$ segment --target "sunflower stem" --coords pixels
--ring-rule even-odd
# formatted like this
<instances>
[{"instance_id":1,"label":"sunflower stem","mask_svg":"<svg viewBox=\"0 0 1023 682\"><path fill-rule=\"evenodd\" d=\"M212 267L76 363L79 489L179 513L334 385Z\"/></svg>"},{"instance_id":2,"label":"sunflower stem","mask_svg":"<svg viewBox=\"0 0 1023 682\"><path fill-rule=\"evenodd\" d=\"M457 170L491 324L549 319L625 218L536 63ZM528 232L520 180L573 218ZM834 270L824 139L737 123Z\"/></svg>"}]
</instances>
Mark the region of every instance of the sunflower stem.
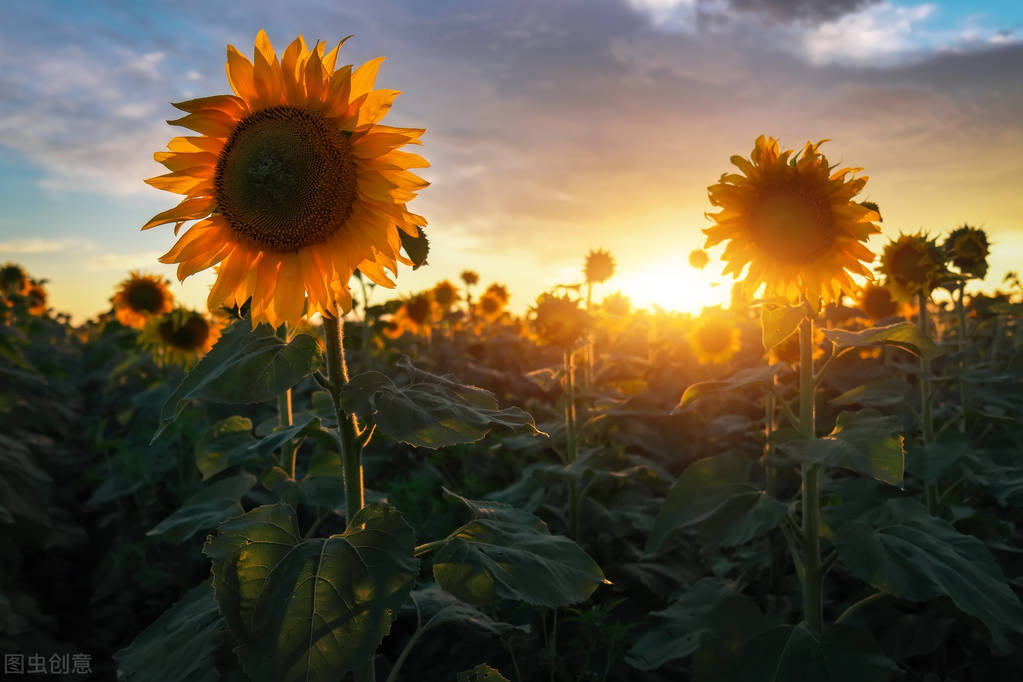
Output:
<instances>
[{"instance_id":1,"label":"sunflower stem","mask_svg":"<svg viewBox=\"0 0 1023 682\"><path fill-rule=\"evenodd\" d=\"M932 382L930 357L921 354L921 368L919 382L921 407L920 418L924 457L928 457L928 451L934 440L934 432L932 408ZM922 291L917 294L918 310L918 325L924 336L930 338L929 319L927 311L927 294ZM937 483L932 481L926 484L925 489L926 502L928 509L932 514L936 514L938 496Z\"/></svg>"},{"instance_id":2,"label":"sunflower stem","mask_svg":"<svg viewBox=\"0 0 1023 682\"><path fill-rule=\"evenodd\" d=\"M821 464L802 462L802 523L803 567L802 586L804 619L809 629L815 633L821 632L823 615L822 594L822 571L820 552L820 488ZM800 392L800 430L805 439L811 440L816 438L814 401L813 344L813 320L805 317L799 326L800 350L799 384Z\"/></svg>"},{"instance_id":3,"label":"sunflower stem","mask_svg":"<svg viewBox=\"0 0 1023 682\"><path fill-rule=\"evenodd\" d=\"M572 350L565 350L564 354L565 390L566 403L565 408L566 438L566 460L569 465L577 459L577 442L575 404L574 369L574 359ZM580 536L580 504L579 493L576 478L570 478L569 536L577 540Z\"/></svg>"},{"instance_id":4,"label":"sunflower stem","mask_svg":"<svg viewBox=\"0 0 1023 682\"><path fill-rule=\"evenodd\" d=\"M960 358L959 362L960 370L958 379L960 399L961 417L959 421L959 431L965 433L966 427L967 389L964 374L969 360L968 325L964 301L966 279L959 281L958 295L955 299L955 305L958 321L959 348Z\"/></svg>"},{"instance_id":5,"label":"sunflower stem","mask_svg":"<svg viewBox=\"0 0 1023 682\"><path fill-rule=\"evenodd\" d=\"M277 402L279 425L282 429L293 426L292 395L292 391L290 388L278 395ZM295 480L298 447L293 438L282 446L282 463L287 464L290 478ZM286 342L288 333L286 324L282 324L277 331L277 336Z\"/></svg>"}]
</instances>

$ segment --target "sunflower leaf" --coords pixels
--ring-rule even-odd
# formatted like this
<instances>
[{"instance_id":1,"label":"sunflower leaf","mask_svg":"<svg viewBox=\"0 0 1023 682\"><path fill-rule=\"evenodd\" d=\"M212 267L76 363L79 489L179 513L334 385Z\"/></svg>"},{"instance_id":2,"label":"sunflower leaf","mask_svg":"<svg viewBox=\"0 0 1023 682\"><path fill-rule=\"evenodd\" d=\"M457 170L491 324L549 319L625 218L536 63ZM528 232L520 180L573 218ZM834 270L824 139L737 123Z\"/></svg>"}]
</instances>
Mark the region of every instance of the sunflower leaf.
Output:
<instances>
[{"instance_id":1,"label":"sunflower leaf","mask_svg":"<svg viewBox=\"0 0 1023 682\"><path fill-rule=\"evenodd\" d=\"M456 677L456 682L510 682L498 670L485 663L480 664L469 670L458 673Z\"/></svg>"},{"instance_id":2,"label":"sunflower leaf","mask_svg":"<svg viewBox=\"0 0 1023 682\"><path fill-rule=\"evenodd\" d=\"M783 341L794 333L803 319L808 315L804 304L793 306L779 306L770 309L766 307L761 309L762 340L765 349L769 350Z\"/></svg>"},{"instance_id":3,"label":"sunflower leaf","mask_svg":"<svg viewBox=\"0 0 1023 682\"><path fill-rule=\"evenodd\" d=\"M846 468L869 476L891 485L902 486L904 471L903 437L897 433L902 429L899 417L883 415L876 410L865 409L860 411L846 411L839 414L835 427L830 434L821 438L789 440L778 445L800 460Z\"/></svg>"},{"instance_id":4,"label":"sunflower leaf","mask_svg":"<svg viewBox=\"0 0 1023 682\"><path fill-rule=\"evenodd\" d=\"M254 682L334 682L373 659L375 650L390 628L394 612L406 601L418 570L418 561L413 555L414 535L397 510L383 503L368 506L357 513L344 533L326 538L302 539L294 510L286 504L259 507L221 525L216 535L208 538L203 551L213 561L213 584L218 605L239 645L236 651L245 671Z\"/></svg>"},{"instance_id":5,"label":"sunflower leaf","mask_svg":"<svg viewBox=\"0 0 1023 682\"><path fill-rule=\"evenodd\" d=\"M581 547L569 538L550 534L544 521L525 511L496 502L469 500L444 489L446 495L462 502L472 513L473 519L446 537L434 558L434 576L440 587L463 601L476 605L488 605L500 597L551 607L566 606L586 600L599 584L607 582L601 569Z\"/></svg>"},{"instance_id":6,"label":"sunflower leaf","mask_svg":"<svg viewBox=\"0 0 1023 682\"><path fill-rule=\"evenodd\" d=\"M729 392L754 387L766 388L771 386L774 375L784 368L784 363L775 363L770 365L753 367L742 370L724 380L701 382L689 386L685 391L679 403L672 412L676 413L701 399L720 392Z\"/></svg>"},{"instance_id":7,"label":"sunflower leaf","mask_svg":"<svg viewBox=\"0 0 1023 682\"><path fill-rule=\"evenodd\" d=\"M189 372L161 408L160 425L153 437L153 442L175 421L193 399L202 399L220 403L249 404L269 401L297 384L318 369L323 360L316 340L308 334L298 334L289 343L279 339L269 325L263 324L250 331L249 321L244 319L235 323L218 341L214 346Z\"/></svg>"},{"instance_id":8,"label":"sunflower leaf","mask_svg":"<svg viewBox=\"0 0 1023 682\"><path fill-rule=\"evenodd\" d=\"M885 326L874 327L858 331L850 331L834 329L821 329L822 334L834 343L836 352L855 347L869 347L877 344L892 345L914 354L932 359L943 355L945 351L940 348L914 324L904 321Z\"/></svg>"},{"instance_id":9,"label":"sunflower leaf","mask_svg":"<svg viewBox=\"0 0 1023 682\"><path fill-rule=\"evenodd\" d=\"M401 244L409 259L413 261L413 271L426 264L429 253L429 241L422 226L419 229L418 236L414 237L410 236L402 230L398 230L401 241Z\"/></svg>"},{"instance_id":10,"label":"sunflower leaf","mask_svg":"<svg viewBox=\"0 0 1023 682\"><path fill-rule=\"evenodd\" d=\"M145 534L148 536L161 535L170 540L183 542L202 530L210 529L226 519L241 514L244 510L241 504L241 498L255 486L257 478L246 471L235 476L221 479L205 485L202 489L184 501L181 507L163 520Z\"/></svg>"}]
</instances>

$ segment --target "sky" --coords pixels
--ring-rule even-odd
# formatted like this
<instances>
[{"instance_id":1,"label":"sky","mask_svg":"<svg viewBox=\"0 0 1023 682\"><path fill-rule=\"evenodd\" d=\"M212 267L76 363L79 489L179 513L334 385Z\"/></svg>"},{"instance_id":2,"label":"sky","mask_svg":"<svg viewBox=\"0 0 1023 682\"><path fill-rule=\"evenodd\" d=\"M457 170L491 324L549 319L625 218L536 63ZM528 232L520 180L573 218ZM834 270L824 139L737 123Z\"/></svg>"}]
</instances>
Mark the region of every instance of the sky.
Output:
<instances>
[{"instance_id":1,"label":"sky","mask_svg":"<svg viewBox=\"0 0 1023 682\"><path fill-rule=\"evenodd\" d=\"M166 275L183 303L203 307L213 273L201 272L178 285L173 269L156 261L174 242L171 225L140 232L143 222L176 203L176 196L147 187L142 179L166 172L151 157L182 131L164 122L180 115L168 102L230 91L223 66L228 42L251 56L254 35L263 27L279 51L298 34L332 44L352 33L338 64L386 56L376 86L403 91L384 123L427 129L420 152L433 166L420 174L432 184L408 207L429 219L430 265L399 273L397 294L408 294L470 269L511 289L511 309L521 312L548 286L580 281L583 259L590 249L607 248L617 260L617 275L594 291L595 299L619 289L639 303L693 311L728 297L716 249L703 273L688 268L687 255L702 244L709 206L706 188L728 170L732 154L748 155L758 134L773 135L787 148L827 138L822 149L832 163L861 167L870 179L860 197L880 204L885 234L869 244L877 252L893 234L924 230L940 236L964 222L986 229L993 244L987 290L1023 260L1023 1L914 0L372 0L107 2L10 0L0 32L0 261L20 262L34 277L48 279L51 305L80 321L108 309L114 287L132 268Z\"/></svg>"}]
</instances>

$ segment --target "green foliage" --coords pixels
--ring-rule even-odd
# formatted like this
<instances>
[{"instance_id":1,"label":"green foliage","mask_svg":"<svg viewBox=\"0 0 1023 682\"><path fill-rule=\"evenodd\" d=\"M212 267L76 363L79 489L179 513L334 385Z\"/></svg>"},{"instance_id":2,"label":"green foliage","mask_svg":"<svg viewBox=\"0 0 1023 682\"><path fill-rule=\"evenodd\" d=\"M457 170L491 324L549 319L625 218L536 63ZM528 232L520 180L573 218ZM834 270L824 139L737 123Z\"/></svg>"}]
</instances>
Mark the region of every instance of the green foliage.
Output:
<instances>
[{"instance_id":1,"label":"green foliage","mask_svg":"<svg viewBox=\"0 0 1023 682\"><path fill-rule=\"evenodd\" d=\"M890 325L870 328L858 331L849 331L837 329L823 329L822 332L835 346L836 353L855 348L865 348L881 344L895 346L911 353L933 359L945 353L915 325L909 322L898 322Z\"/></svg>"},{"instance_id":2,"label":"green foliage","mask_svg":"<svg viewBox=\"0 0 1023 682\"><path fill-rule=\"evenodd\" d=\"M480 440L495 426L540 435L530 414L517 407L500 409L493 393L477 387L464 385L449 377L435 375L415 368L406 356L397 365L405 374L403 383L399 384L379 372L369 372L353 377L342 390L342 400L347 409L375 424L379 430L400 441L422 447L437 448Z\"/></svg>"},{"instance_id":3,"label":"green foliage","mask_svg":"<svg viewBox=\"0 0 1023 682\"><path fill-rule=\"evenodd\" d=\"M413 270L417 269L423 265L427 264L427 260L430 248L428 239L423 228L419 226L417 236L414 237L410 236L402 230L398 230L401 241L402 247L409 259L413 261Z\"/></svg>"},{"instance_id":4,"label":"green foliage","mask_svg":"<svg viewBox=\"0 0 1023 682\"><path fill-rule=\"evenodd\" d=\"M795 332L800 324L808 315L807 305L764 307L761 311L762 342L765 349L769 350L785 340Z\"/></svg>"},{"instance_id":5,"label":"green foliage","mask_svg":"<svg viewBox=\"0 0 1023 682\"><path fill-rule=\"evenodd\" d=\"M189 372L181 383L167 399L162 408L160 427L153 437L154 442L182 412L193 398L221 403L248 404L270 401L318 369L322 360L316 340L307 334L298 334L289 342L282 341L268 325L262 324L251 330L247 319L238 321L221 337L213 348Z\"/></svg>"},{"instance_id":6,"label":"green foliage","mask_svg":"<svg viewBox=\"0 0 1023 682\"><path fill-rule=\"evenodd\" d=\"M830 434L821 438L792 440L781 443L782 447L796 458L805 461L846 468L872 477L892 485L901 486L903 482L904 462L903 437L896 433L901 427L898 417L884 415L874 410L862 410L855 412L842 412Z\"/></svg>"},{"instance_id":7,"label":"green foliage","mask_svg":"<svg viewBox=\"0 0 1023 682\"><path fill-rule=\"evenodd\" d=\"M713 457L699 460L689 466L670 489L647 541L646 552L651 553L659 551L669 536L677 530L694 533L703 545L710 547L740 545L775 528L785 522L786 506L750 482L751 462L744 454L729 451Z\"/></svg>"},{"instance_id":8,"label":"green foliage","mask_svg":"<svg viewBox=\"0 0 1023 682\"><path fill-rule=\"evenodd\" d=\"M442 541L434 557L434 577L443 589L470 604L485 605L502 598L551 607L570 605L587 599L600 583L607 582L600 568L574 541L562 536L551 536L544 521L527 512L495 502L469 500L448 491L444 492L460 501L471 511L473 518Z\"/></svg>"},{"instance_id":9,"label":"green foliage","mask_svg":"<svg viewBox=\"0 0 1023 682\"><path fill-rule=\"evenodd\" d=\"M766 389L771 386L773 377L784 368L784 363L777 363L765 366L757 366L741 370L725 380L701 382L689 386L684 392L675 410L679 411L702 399L712 395L729 392L734 392L749 388L757 388Z\"/></svg>"},{"instance_id":10,"label":"green foliage","mask_svg":"<svg viewBox=\"0 0 1023 682\"><path fill-rule=\"evenodd\" d=\"M228 518L240 515L244 510L241 504L241 497L253 488L257 480L254 475L244 472L234 476L220 479L204 487L185 501L182 507L166 518L149 531L146 535L160 535L170 540L181 542L188 539L200 531L214 528L219 523Z\"/></svg>"},{"instance_id":11,"label":"green foliage","mask_svg":"<svg viewBox=\"0 0 1023 682\"><path fill-rule=\"evenodd\" d=\"M414 539L411 530L395 509L383 504L370 505L357 514L344 533L326 538L302 539L293 510L288 505L262 506L224 524L207 542L203 551L213 562L213 585L220 610L239 643L238 654L244 669L254 682L287 682L293 680L333 682L343 675L370 662L378 645L389 630L393 614L407 598L419 565L413 554Z\"/></svg>"},{"instance_id":12,"label":"green foliage","mask_svg":"<svg viewBox=\"0 0 1023 682\"><path fill-rule=\"evenodd\" d=\"M472 669L458 673L456 677L456 682L509 682L498 670L485 663L481 663Z\"/></svg>"}]
</instances>

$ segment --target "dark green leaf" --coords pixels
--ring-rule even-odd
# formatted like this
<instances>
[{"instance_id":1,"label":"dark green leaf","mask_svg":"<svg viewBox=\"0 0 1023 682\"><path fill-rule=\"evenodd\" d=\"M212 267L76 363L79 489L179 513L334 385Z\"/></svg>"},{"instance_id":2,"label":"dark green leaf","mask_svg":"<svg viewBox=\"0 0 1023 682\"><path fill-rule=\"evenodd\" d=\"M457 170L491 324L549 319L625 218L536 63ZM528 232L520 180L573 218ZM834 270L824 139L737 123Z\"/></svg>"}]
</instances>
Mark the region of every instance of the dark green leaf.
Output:
<instances>
[{"instance_id":1,"label":"dark green leaf","mask_svg":"<svg viewBox=\"0 0 1023 682\"><path fill-rule=\"evenodd\" d=\"M975 449L967 436L953 429L947 429L936 438L935 442L925 447L922 443L917 442L907 449L907 471L927 482L937 481L947 472L966 463L969 456ZM991 481L996 484L1007 480L1000 472L995 472L996 466L985 467L985 472L995 474Z\"/></svg>"},{"instance_id":2,"label":"dark green leaf","mask_svg":"<svg viewBox=\"0 0 1023 682\"><path fill-rule=\"evenodd\" d=\"M434 582L426 587L412 592L412 596L422 613L423 621L422 630L450 623L456 624L476 633L483 632L499 637L504 637L516 632L529 633L531 629L529 625L515 625L495 620L476 607L460 600L450 593L443 590Z\"/></svg>"},{"instance_id":3,"label":"dark green leaf","mask_svg":"<svg viewBox=\"0 0 1023 682\"><path fill-rule=\"evenodd\" d=\"M364 419L372 420L380 431L398 440L420 447L437 448L480 440L495 426L539 434L532 417L518 407L500 409L492 392L480 388L461 384L449 377L435 375L415 368L406 356L397 364L408 376L408 384L399 385L379 372L370 372L354 377L342 390L343 405Z\"/></svg>"},{"instance_id":4,"label":"dark green leaf","mask_svg":"<svg viewBox=\"0 0 1023 682\"><path fill-rule=\"evenodd\" d=\"M786 507L751 483L749 477L750 460L744 454L731 451L713 457L698 460L688 466L669 491L647 542L646 553L657 552L671 534L678 530L694 533L703 545L708 547L740 545L775 528L785 521Z\"/></svg>"},{"instance_id":5,"label":"dark green leaf","mask_svg":"<svg viewBox=\"0 0 1023 682\"><path fill-rule=\"evenodd\" d=\"M214 654L220 643L220 632L227 626L219 612L210 583L204 582L191 590L132 641L130 645L113 654L117 665L117 679L129 682L220 682L221 677L214 663Z\"/></svg>"},{"instance_id":6,"label":"dark green leaf","mask_svg":"<svg viewBox=\"0 0 1023 682\"><path fill-rule=\"evenodd\" d=\"M887 501L873 516L874 527L863 521L849 521L838 529L837 543L840 559L853 574L878 589L906 599L920 601L939 596L948 596L960 609L984 622L993 638L997 650L1008 651L1007 631L1023 631L1023 606L1007 583L1001 569L983 542L974 537L962 534L944 520L931 516L919 502L910 498Z\"/></svg>"},{"instance_id":7,"label":"dark green leaf","mask_svg":"<svg viewBox=\"0 0 1023 682\"><path fill-rule=\"evenodd\" d=\"M153 438L154 442L181 413L192 398L224 403L259 403L271 400L317 370L323 360L316 340L308 334L297 334L288 344L278 338L269 325L263 324L251 331L248 321L243 319L235 323L220 339L210 352L195 365L162 406L160 426Z\"/></svg>"},{"instance_id":8,"label":"dark green leaf","mask_svg":"<svg viewBox=\"0 0 1023 682\"><path fill-rule=\"evenodd\" d=\"M219 607L240 645L237 652L245 670L254 682L335 682L348 672L369 662L382 639L389 631L393 613L406 599L419 566L413 555L414 535L395 508L378 503L360 510L344 533L327 538L301 539L293 509L286 505L263 506L225 523L207 542L203 550L213 561L213 582Z\"/></svg>"},{"instance_id":9,"label":"dark green leaf","mask_svg":"<svg viewBox=\"0 0 1023 682\"><path fill-rule=\"evenodd\" d=\"M689 386L685 391L679 403L674 410L676 412L707 396L722 392L731 392L753 387L767 388L772 385L774 375L785 367L784 363L776 363L771 365L751 367L740 371L725 380L702 382Z\"/></svg>"},{"instance_id":10,"label":"dark green leaf","mask_svg":"<svg viewBox=\"0 0 1023 682\"><path fill-rule=\"evenodd\" d=\"M789 441L779 446L798 458L807 461L846 468L872 477L892 485L901 486L903 481L904 465L903 436L896 434L902 428L898 417L884 415L874 410L865 409L857 412L842 412L838 417L836 425L830 434L819 439Z\"/></svg>"},{"instance_id":11,"label":"dark green leaf","mask_svg":"<svg viewBox=\"0 0 1023 682\"><path fill-rule=\"evenodd\" d=\"M831 405L840 406L859 405L871 407L891 407L905 402L912 386L900 376L894 375L883 379L858 386L843 393L829 401Z\"/></svg>"},{"instance_id":12,"label":"dark green leaf","mask_svg":"<svg viewBox=\"0 0 1023 682\"><path fill-rule=\"evenodd\" d=\"M487 663L482 663L469 670L457 673L456 682L510 682L497 669L490 667Z\"/></svg>"},{"instance_id":13,"label":"dark green leaf","mask_svg":"<svg viewBox=\"0 0 1023 682\"><path fill-rule=\"evenodd\" d=\"M257 441L252 434L252 422L247 417L233 416L217 422L196 446L195 461L204 481L234 466L242 465L259 457L251 448Z\"/></svg>"},{"instance_id":14,"label":"dark green leaf","mask_svg":"<svg viewBox=\"0 0 1023 682\"><path fill-rule=\"evenodd\" d=\"M834 329L821 329L822 334L835 344L836 352L849 348L860 347L869 347L878 344L893 345L916 355L920 355L933 359L945 353L914 324L904 321L881 327L874 327L858 331L850 331Z\"/></svg>"},{"instance_id":15,"label":"dark green leaf","mask_svg":"<svg viewBox=\"0 0 1023 682\"><path fill-rule=\"evenodd\" d=\"M761 312L762 340L765 349L769 350L786 339L794 333L803 319L807 316L806 306L801 304L794 306L780 306L772 308L762 307Z\"/></svg>"},{"instance_id":16,"label":"dark green leaf","mask_svg":"<svg viewBox=\"0 0 1023 682\"><path fill-rule=\"evenodd\" d=\"M401 229L398 230L402 246L409 259L413 261L413 270L417 269L423 265L427 264L427 260L429 253L429 241L422 227L418 227L418 235L414 237L410 236Z\"/></svg>"},{"instance_id":17,"label":"dark green leaf","mask_svg":"<svg viewBox=\"0 0 1023 682\"><path fill-rule=\"evenodd\" d=\"M181 507L146 533L147 536L162 535L171 540L182 542L200 531L214 528L219 522L245 512L239 500L256 484L257 477L245 471L237 475L206 484L201 490L185 500Z\"/></svg>"},{"instance_id":18,"label":"dark green leaf","mask_svg":"<svg viewBox=\"0 0 1023 682\"><path fill-rule=\"evenodd\" d=\"M441 587L465 602L476 605L487 605L500 597L551 607L571 605L586 600L600 583L606 582L600 568L581 547L567 537L550 535L545 522L530 513L492 501L472 501L445 490L445 493L467 505L474 518L447 537L434 557L434 576Z\"/></svg>"}]
</instances>

